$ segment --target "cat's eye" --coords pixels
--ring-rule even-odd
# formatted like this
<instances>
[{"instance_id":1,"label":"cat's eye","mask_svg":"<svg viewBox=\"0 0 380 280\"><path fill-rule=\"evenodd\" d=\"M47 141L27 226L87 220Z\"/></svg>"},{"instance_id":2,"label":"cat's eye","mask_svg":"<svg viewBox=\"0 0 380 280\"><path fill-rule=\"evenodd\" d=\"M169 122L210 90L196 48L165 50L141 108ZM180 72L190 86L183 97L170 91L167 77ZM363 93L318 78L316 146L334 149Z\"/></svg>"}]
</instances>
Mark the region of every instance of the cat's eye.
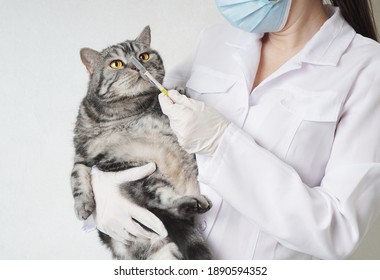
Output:
<instances>
[{"instance_id":1,"label":"cat's eye","mask_svg":"<svg viewBox=\"0 0 380 280\"><path fill-rule=\"evenodd\" d=\"M143 53L139 55L139 57L140 61L145 62L149 60L150 56L148 53Z\"/></svg>"},{"instance_id":2,"label":"cat's eye","mask_svg":"<svg viewBox=\"0 0 380 280\"><path fill-rule=\"evenodd\" d=\"M123 61L119 60L115 60L110 63L110 67L114 69L120 69L124 67L124 65Z\"/></svg>"}]
</instances>

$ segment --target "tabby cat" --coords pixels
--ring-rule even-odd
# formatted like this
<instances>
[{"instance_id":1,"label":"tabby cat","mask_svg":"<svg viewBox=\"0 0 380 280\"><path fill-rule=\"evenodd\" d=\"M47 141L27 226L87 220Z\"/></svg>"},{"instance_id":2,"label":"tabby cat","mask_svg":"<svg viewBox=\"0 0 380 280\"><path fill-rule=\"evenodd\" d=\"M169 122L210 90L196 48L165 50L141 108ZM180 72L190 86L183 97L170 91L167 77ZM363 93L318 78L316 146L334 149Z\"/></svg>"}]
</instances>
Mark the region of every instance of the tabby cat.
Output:
<instances>
[{"instance_id":1,"label":"tabby cat","mask_svg":"<svg viewBox=\"0 0 380 280\"><path fill-rule=\"evenodd\" d=\"M86 219L95 209L95 203L90 181L91 166L96 166L103 171L118 171L152 162L156 163L157 169L153 174L144 179L134 182L126 182L120 186L120 194L151 211L162 220L168 232L168 236L147 244L136 241L128 245L119 242L100 232L99 237L110 248L115 259L154 259L163 257L173 259L211 259L211 254L200 234L194 227L193 219L195 215L209 210L211 203L206 197L200 194L197 179L197 169L194 156L187 153L180 147L170 127L167 117L162 113L158 101L159 92L150 82L146 80L128 60L129 56L135 56L158 81L163 82L164 68L160 55L150 47L151 35L148 25L137 38L107 48L100 52L86 48L80 50L81 58L90 75L88 91L80 106L74 133L75 161L71 176L71 182L76 214L79 219Z\"/></svg>"}]
</instances>

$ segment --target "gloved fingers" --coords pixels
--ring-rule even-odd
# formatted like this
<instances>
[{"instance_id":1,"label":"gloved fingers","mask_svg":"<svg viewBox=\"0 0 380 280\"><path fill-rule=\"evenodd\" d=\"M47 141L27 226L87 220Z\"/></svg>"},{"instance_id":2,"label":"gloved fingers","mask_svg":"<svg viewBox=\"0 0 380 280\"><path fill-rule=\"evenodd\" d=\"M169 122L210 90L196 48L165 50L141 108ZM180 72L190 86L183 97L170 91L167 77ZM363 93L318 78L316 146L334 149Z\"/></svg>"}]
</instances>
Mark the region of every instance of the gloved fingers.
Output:
<instances>
[{"instance_id":1,"label":"gloved fingers","mask_svg":"<svg viewBox=\"0 0 380 280\"><path fill-rule=\"evenodd\" d=\"M123 221L123 225L121 221L118 221L113 219L103 226L101 225L97 226L98 230L108 235L114 239L127 245L129 242L134 242L138 239L141 242L146 242L151 239L149 235L142 233L137 225L133 221L130 217L129 219Z\"/></svg>"},{"instance_id":2,"label":"gloved fingers","mask_svg":"<svg viewBox=\"0 0 380 280\"><path fill-rule=\"evenodd\" d=\"M167 110L171 110L169 109L174 103L170 100L171 99L164 94L162 93L158 95L158 98L161 109L164 114L167 115Z\"/></svg>"},{"instance_id":3,"label":"gloved fingers","mask_svg":"<svg viewBox=\"0 0 380 280\"><path fill-rule=\"evenodd\" d=\"M166 237L168 234L166 229L164 225L160 219L158 217L148 210L144 208L140 207L139 207L135 209L135 210L132 218L138 222L134 222L137 226L139 222L141 224L155 232L151 232L144 229L139 225L139 226L144 232L147 235L151 238L155 235L157 235L157 234L162 237Z\"/></svg>"},{"instance_id":4,"label":"gloved fingers","mask_svg":"<svg viewBox=\"0 0 380 280\"><path fill-rule=\"evenodd\" d=\"M175 90L169 90L168 92L168 96L164 94L161 93L159 96L159 101L162 109L179 108L188 108L193 107L193 103L195 103L200 102L192 99L191 99Z\"/></svg>"},{"instance_id":5,"label":"gloved fingers","mask_svg":"<svg viewBox=\"0 0 380 280\"><path fill-rule=\"evenodd\" d=\"M158 97L161 108L164 114L170 117L171 116L178 110L176 104L167 96L162 93L158 95Z\"/></svg>"},{"instance_id":6,"label":"gloved fingers","mask_svg":"<svg viewBox=\"0 0 380 280\"><path fill-rule=\"evenodd\" d=\"M170 100L170 98L163 94L159 94L159 100L161 108L163 113L169 117L170 121L176 121L178 120L182 122L185 116L192 115L191 109L186 106L186 105L174 103Z\"/></svg>"},{"instance_id":7,"label":"gloved fingers","mask_svg":"<svg viewBox=\"0 0 380 280\"><path fill-rule=\"evenodd\" d=\"M101 231L108 235L112 238L127 245L128 245L131 243L136 241L137 240L136 236L133 235L128 232L127 230L123 229L117 231L112 229L108 229L104 231L100 230Z\"/></svg>"},{"instance_id":8,"label":"gloved fingers","mask_svg":"<svg viewBox=\"0 0 380 280\"><path fill-rule=\"evenodd\" d=\"M176 104L181 104L186 105L188 103L188 99L185 95L181 94L176 90L169 90L168 93L169 98Z\"/></svg>"},{"instance_id":9,"label":"gloved fingers","mask_svg":"<svg viewBox=\"0 0 380 280\"><path fill-rule=\"evenodd\" d=\"M130 224L126 227L122 229L125 231L126 234L127 232L130 239L131 237L142 241L145 241L153 239L153 238L158 236L157 234L148 230L143 228L141 225L136 222L132 220Z\"/></svg>"},{"instance_id":10,"label":"gloved fingers","mask_svg":"<svg viewBox=\"0 0 380 280\"><path fill-rule=\"evenodd\" d=\"M138 229L136 234L131 233L131 230L136 233L135 229L134 231L134 226L133 226L129 228L123 228L123 235L122 235L125 241L130 242L136 242L137 240L140 242L149 242L149 241L151 238L144 235L139 234Z\"/></svg>"},{"instance_id":11,"label":"gloved fingers","mask_svg":"<svg viewBox=\"0 0 380 280\"><path fill-rule=\"evenodd\" d=\"M117 231L110 229L108 229L105 233L111 237L112 238L127 245L128 245L136 240L136 237L126 232L122 232L122 234L121 234Z\"/></svg>"},{"instance_id":12,"label":"gloved fingers","mask_svg":"<svg viewBox=\"0 0 380 280\"><path fill-rule=\"evenodd\" d=\"M160 93L158 96L158 97L161 107L164 103L164 105L169 106L174 104L174 101L169 97L165 94L164 93Z\"/></svg>"},{"instance_id":13,"label":"gloved fingers","mask_svg":"<svg viewBox=\"0 0 380 280\"><path fill-rule=\"evenodd\" d=\"M175 90L169 90L168 93L169 98L177 105L182 105L192 110L193 111L199 111L204 110L205 106L204 102L203 102L189 98Z\"/></svg>"}]
</instances>

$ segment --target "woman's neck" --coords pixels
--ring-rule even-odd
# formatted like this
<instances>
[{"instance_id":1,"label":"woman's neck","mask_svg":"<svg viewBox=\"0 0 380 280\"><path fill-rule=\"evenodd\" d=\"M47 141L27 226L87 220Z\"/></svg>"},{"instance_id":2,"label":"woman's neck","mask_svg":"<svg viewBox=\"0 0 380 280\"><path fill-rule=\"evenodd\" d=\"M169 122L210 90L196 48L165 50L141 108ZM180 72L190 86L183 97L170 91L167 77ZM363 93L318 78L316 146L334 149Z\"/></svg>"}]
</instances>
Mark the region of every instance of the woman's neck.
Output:
<instances>
[{"instance_id":1,"label":"woman's neck","mask_svg":"<svg viewBox=\"0 0 380 280\"><path fill-rule=\"evenodd\" d=\"M328 18L328 15L323 5L320 0L307 1L303 0L293 0L293 1L289 17L286 25L281 31L267 34L263 44L269 44L283 53L297 53L318 31Z\"/></svg>"},{"instance_id":2,"label":"woman's neck","mask_svg":"<svg viewBox=\"0 0 380 280\"><path fill-rule=\"evenodd\" d=\"M252 89L256 88L261 82L277 70L291 58L299 52L321 27L328 18L328 14L325 10L323 5L320 0L293 0L288 20L285 26L280 32L268 33L262 38L262 45L260 62L252 87Z\"/></svg>"}]
</instances>

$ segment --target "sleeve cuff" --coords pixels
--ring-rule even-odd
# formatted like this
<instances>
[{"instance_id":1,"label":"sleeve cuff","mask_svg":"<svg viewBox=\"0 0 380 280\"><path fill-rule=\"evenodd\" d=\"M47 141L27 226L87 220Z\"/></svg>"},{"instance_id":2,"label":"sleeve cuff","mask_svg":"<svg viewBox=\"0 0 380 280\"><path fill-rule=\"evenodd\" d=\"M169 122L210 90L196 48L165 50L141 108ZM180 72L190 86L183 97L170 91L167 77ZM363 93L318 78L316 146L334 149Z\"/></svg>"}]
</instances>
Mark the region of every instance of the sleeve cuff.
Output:
<instances>
[{"instance_id":1,"label":"sleeve cuff","mask_svg":"<svg viewBox=\"0 0 380 280\"><path fill-rule=\"evenodd\" d=\"M218 172L217 171L225 159L225 155L229 148L234 143L233 139L240 130L234 123L230 123L227 127L220 140L220 142L214 154L206 160L199 172L198 180L203 183L210 186L212 182Z\"/></svg>"}]
</instances>

